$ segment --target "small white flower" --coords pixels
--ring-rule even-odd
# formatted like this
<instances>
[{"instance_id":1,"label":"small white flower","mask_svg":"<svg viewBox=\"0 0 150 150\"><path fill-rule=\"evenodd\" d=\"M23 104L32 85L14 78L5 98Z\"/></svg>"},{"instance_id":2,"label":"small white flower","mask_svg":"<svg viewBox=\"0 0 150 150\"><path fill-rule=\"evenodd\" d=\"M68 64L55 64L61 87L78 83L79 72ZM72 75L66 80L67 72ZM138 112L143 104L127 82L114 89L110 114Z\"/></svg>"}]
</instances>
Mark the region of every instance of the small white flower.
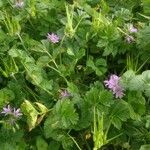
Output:
<instances>
[{"instance_id":1,"label":"small white flower","mask_svg":"<svg viewBox=\"0 0 150 150\"><path fill-rule=\"evenodd\" d=\"M15 7L18 8L23 8L24 6L24 2L22 1L18 1L15 3Z\"/></svg>"}]
</instances>

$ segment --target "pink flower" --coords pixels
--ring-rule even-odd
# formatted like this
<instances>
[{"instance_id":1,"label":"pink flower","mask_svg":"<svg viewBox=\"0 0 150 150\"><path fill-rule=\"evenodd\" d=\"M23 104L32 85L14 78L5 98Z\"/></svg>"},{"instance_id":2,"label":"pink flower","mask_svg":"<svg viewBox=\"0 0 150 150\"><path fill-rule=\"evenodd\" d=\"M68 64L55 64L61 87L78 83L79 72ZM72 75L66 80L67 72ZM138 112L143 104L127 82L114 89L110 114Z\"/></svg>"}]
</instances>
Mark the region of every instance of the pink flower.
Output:
<instances>
[{"instance_id":1,"label":"pink flower","mask_svg":"<svg viewBox=\"0 0 150 150\"><path fill-rule=\"evenodd\" d=\"M136 28L131 24L129 27L129 32L132 33L136 33L138 31L137 28Z\"/></svg>"},{"instance_id":2,"label":"pink flower","mask_svg":"<svg viewBox=\"0 0 150 150\"><path fill-rule=\"evenodd\" d=\"M23 114L20 112L20 108L16 109L17 108L11 108L9 104L7 107L3 107L3 111L1 113L5 115L5 116L10 115L16 118L18 118Z\"/></svg>"},{"instance_id":3,"label":"pink flower","mask_svg":"<svg viewBox=\"0 0 150 150\"><path fill-rule=\"evenodd\" d=\"M15 107L13 113L14 117L18 118L23 115L22 114L20 111L20 108L16 109Z\"/></svg>"},{"instance_id":4,"label":"pink flower","mask_svg":"<svg viewBox=\"0 0 150 150\"><path fill-rule=\"evenodd\" d=\"M67 90L63 90L60 92L60 96L61 98L70 97L71 96Z\"/></svg>"},{"instance_id":5,"label":"pink flower","mask_svg":"<svg viewBox=\"0 0 150 150\"><path fill-rule=\"evenodd\" d=\"M59 35L53 34L55 33L49 34L49 32L47 37L48 39L49 40L53 43L58 43L60 39L58 36Z\"/></svg>"},{"instance_id":6,"label":"pink flower","mask_svg":"<svg viewBox=\"0 0 150 150\"><path fill-rule=\"evenodd\" d=\"M3 111L1 113L5 115L5 116L11 114L12 113L12 109L9 104L7 107L3 107Z\"/></svg>"},{"instance_id":7,"label":"pink flower","mask_svg":"<svg viewBox=\"0 0 150 150\"><path fill-rule=\"evenodd\" d=\"M125 90L120 86L122 85L119 85L119 83L120 77L119 77L116 75L111 75L109 80L105 80L104 82L105 86L109 88L113 93L114 95L115 93L116 98L122 98L124 95L123 91Z\"/></svg>"}]
</instances>

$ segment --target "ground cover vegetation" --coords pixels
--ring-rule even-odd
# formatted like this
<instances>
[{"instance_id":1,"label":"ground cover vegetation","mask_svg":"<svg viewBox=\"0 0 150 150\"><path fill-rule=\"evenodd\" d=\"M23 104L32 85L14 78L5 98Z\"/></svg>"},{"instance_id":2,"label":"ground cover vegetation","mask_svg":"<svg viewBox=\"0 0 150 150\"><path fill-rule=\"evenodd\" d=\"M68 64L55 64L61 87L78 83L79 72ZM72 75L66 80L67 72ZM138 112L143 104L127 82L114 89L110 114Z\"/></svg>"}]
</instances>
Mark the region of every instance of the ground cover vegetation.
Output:
<instances>
[{"instance_id":1,"label":"ground cover vegetation","mask_svg":"<svg viewBox=\"0 0 150 150\"><path fill-rule=\"evenodd\" d=\"M0 150L150 150L150 63L150 0L1 0L0 3Z\"/></svg>"}]
</instances>

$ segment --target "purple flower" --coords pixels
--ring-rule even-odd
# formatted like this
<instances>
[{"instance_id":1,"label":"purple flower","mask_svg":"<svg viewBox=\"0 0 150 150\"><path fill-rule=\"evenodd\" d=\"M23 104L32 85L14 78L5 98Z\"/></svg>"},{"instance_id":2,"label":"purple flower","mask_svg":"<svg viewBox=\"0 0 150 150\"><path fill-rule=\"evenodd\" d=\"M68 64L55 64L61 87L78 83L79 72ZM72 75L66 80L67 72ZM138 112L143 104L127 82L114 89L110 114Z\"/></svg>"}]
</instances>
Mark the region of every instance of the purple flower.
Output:
<instances>
[{"instance_id":1,"label":"purple flower","mask_svg":"<svg viewBox=\"0 0 150 150\"><path fill-rule=\"evenodd\" d=\"M132 43L134 40L133 36L126 36L126 40L128 43Z\"/></svg>"},{"instance_id":2,"label":"purple flower","mask_svg":"<svg viewBox=\"0 0 150 150\"><path fill-rule=\"evenodd\" d=\"M119 85L119 83L120 77L119 77L116 75L111 75L109 80L105 80L104 82L105 86L109 88L113 93L114 95L115 93L116 98L122 98L124 95L123 91L125 90L120 86L122 85Z\"/></svg>"},{"instance_id":3,"label":"purple flower","mask_svg":"<svg viewBox=\"0 0 150 150\"><path fill-rule=\"evenodd\" d=\"M64 90L60 92L60 97L63 98L71 96L67 90Z\"/></svg>"},{"instance_id":4,"label":"purple flower","mask_svg":"<svg viewBox=\"0 0 150 150\"><path fill-rule=\"evenodd\" d=\"M111 75L109 80L105 80L104 82L106 87L107 85L109 89L112 89L113 88L118 84L120 77L119 77L115 75Z\"/></svg>"},{"instance_id":5,"label":"purple flower","mask_svg":"<svg viewBox=\"0 0 150 150\"><path fill-rule=\"evenodd\" d=\"M1 113L5 115L5 116L11 114L12 112L12 110L9 104L7 107L3 107L3 111Z\"/></svg>"},{"instance_id":6,"label":"purple flower","mask_svg":"<svg viewBox=\"0 0 150 150\"><path fill-rule=\"evenodd\" d=\"M129 27L129 32L132 33L136 33L138 31L137 28L136 28L131 24Z\"/></svg>"},{"instance_id":7,"label":"purple flower","mask_svg":"<svg viewBox=\"0 0 150 150\"><path fill-rule=\"evenodd\" d=\"M4 107L2 112L1 113L5 115L6 117L6 115L10 115L14 117L15 118L19 118L22 114L20 111L20 109L12 108L11 109L10 105L6 106L8 107Z\"/></svg>"},{"instance_id":8,"label":"purple flower","mask_svg":"<svg viewBox=\"0 0 150 150\"><path fill-rule=\"evenodd\" d=\"M58 43L60 39L57 35L53 33L51 34L48 33L48 37L47 35L48 40L49 40L53 43Z\"/></svg>"},{"instance_id":9,"label":"purple flower","mask_svg":"<svg viewBox=\"0 0 150 150\"><path fill-rule=\"evenodd\" d=\"M116 98L122 98L124 95L123 90L124 90L121 86L117 86L112 90L113 92L114 95L115 93Z\"/></svg>"},{"instance_id":10,"label":"purple flower","mask_svg":"<svg viewBox=\"0 0 150 150\"><path fill-rule=\"evenodd\" d=\"M16 109L14 107L13 113L14 117L18 118L23 115L22 114L20 111L20 108Z\"/></svg>"}]
</instances>

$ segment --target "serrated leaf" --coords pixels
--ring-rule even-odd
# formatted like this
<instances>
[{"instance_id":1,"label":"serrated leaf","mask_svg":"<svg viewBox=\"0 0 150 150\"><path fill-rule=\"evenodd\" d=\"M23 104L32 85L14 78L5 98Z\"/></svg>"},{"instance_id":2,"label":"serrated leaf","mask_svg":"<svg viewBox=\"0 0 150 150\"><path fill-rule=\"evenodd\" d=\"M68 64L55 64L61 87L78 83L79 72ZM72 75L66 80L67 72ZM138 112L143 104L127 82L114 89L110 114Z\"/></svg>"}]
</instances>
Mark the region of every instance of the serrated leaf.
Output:
<instances>
[{"instance_id":1,"label":"serrated leaf","mask_svg":"<svg viewBox=\"0 0 150 150\"><path fill-rule=\"evenodd\" d=\"M102 90L104 91L101 91L99 97L101 105L102 104L106 106L109 106L114 103L113 96L114 95L110 92L106 90Z\"/></svg>"},{"instance_id":2,"label":"serrated leaf","mask_svg":"<svg viewBox=\"0 0 150 150\"><path fill-rule=\"evenodd\" d=\"M149 25L147 26L146 26L138 32L137 37L137 43L140 49L141 47L143 50L148 49L149 51L150 42L149 38L150 40L150 25Z\"/></svg>"},{"instance_id":3,"label":"serrated leaf","mask_svg":"<svg viewBox=\"0 0 150 150\"><path fill-rule=\"evenodd\" d=\"M57 116L53 114L50 114L48 118L46 120L44 124L44 129L45 137L47 138L52 137L54 131L58 128L59 130L59 126L60 124Z\"/></svg>"},{"instance_id":4,"label":"serrated leaf","mask_svg":"<svg viewBox=\"0 0 150 150\"><path fill-rule=\"evenodd\" d=\"M140 116L144 114L145 112L145 108L146 110L145 105L145 99L142 95L142 93L138 92L130 92L128 95L128 104L130 104L136 114Z\"/></svg>"},{"instance_id":5,"label":"serrated leaf","mask_svg":"<svg viewBox=\"0 0 150 150\"><path fill-rule=\"evenodd\" d=\"M54 110L54 114L58 115L59 120L61 124L62 128L67 128L73 125L77 124L79 117L78 119L78 114L75 112L74 105L70 100L66 100L62 101L59 101L57 102Z\"/></svg>"},{"instance_id":6,"label":"serrated leaf","mask_svg":"<svg viewBox=\"0 0 150 150\"><path fill-rule=\"evenodd\" d=\"M87 92L86 93L85 100L88 104L92 106L92 105L95 106L100 102L99 96L100 92L100 90L94 87L92 88Z\"/></svg>"},{"instance_id":7,"label":"serrated leaf","mask_svg":"<svg viewBox=\"0 0 150 150\"><path fill-rule=\"evenodd\" d=\"M112 119L112 124L119 129L121 128L122 122L126 121L129 117L130 119L130 116L128 106L126 102L122 100L120 101L116 101L112 107L110 111L110 119Z\"/></svg>"}]
</instances>

